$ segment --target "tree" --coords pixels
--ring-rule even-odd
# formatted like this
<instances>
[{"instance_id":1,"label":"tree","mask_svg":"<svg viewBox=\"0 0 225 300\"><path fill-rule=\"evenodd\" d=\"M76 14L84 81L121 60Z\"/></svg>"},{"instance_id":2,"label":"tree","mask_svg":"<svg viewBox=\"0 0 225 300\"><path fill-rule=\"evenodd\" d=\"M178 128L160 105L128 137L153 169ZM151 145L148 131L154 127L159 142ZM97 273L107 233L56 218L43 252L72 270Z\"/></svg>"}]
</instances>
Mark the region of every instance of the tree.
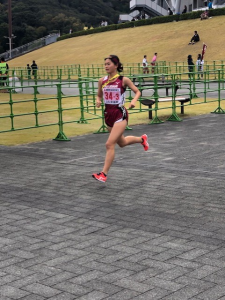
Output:
<instances>
[{"instance_id":1,"label":"tree","mask_svg":"<svg viewBox=\"0 0 225 300\"><path fill-rule=\"evenodd\" d=\"M14 43L13 47L17 47L26 42L30 42L33 39L39 38L55 30L60 30L61 33L68 33L71 28L73 32L81 30L85 25L97 27L102 20L107 20L110 25L117 22L119 14L125 12L129 12L129 0L49 0L12 0L12 31L15 36L17 36L13 41ZM3 39L3 35L8 36L8 0L0 0L0 46L1 52L7 50L8 50L7 39Z\"/></svg>"},{"instance_id":2,"label":"tree","mask_svg":"<svg viewBox=\"0 0 225 300\"><path fill-rule=\"evenodd\" d=\"M47 35L47 31L48 32L46 27L45 26L41 26L36 29L37 38L41 38Z\"/></svg>"}]
</instances>

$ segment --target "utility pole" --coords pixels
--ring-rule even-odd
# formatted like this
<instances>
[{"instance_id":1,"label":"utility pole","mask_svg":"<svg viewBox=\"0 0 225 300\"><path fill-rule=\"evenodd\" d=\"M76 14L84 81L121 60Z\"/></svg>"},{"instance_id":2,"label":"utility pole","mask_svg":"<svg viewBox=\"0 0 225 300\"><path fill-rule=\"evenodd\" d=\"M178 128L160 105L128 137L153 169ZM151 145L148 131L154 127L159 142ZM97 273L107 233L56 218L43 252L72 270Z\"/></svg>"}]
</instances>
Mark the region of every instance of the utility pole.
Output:
<instances>
[{"instance_id":1,"label":"utility pole","mask_svg":"<svg viewBox=\"0 0 225 300\"><path fill-rule=\"evenodd\" d=\"M8 29L9 46L9 55L11 59L12 43L12 15L11 4L11 0L8 0L8 27L9 31Z\"/></svg>"},{"instance_id":2,"label":"utility pole","mask_svg":"<svg viewBox=\"0 0 225 300\"><path fill-rule=\"evenodd\" d=\"M11 54L12 50L12 41L14 37L15 39L15 37L12 33L12 15L11 4L11 0L8 0L8 36L4 36L6 39L7 37L9 41L8 45L9 43L9 58L13 57L12 56Z\"/></svg>"}]
</instances>

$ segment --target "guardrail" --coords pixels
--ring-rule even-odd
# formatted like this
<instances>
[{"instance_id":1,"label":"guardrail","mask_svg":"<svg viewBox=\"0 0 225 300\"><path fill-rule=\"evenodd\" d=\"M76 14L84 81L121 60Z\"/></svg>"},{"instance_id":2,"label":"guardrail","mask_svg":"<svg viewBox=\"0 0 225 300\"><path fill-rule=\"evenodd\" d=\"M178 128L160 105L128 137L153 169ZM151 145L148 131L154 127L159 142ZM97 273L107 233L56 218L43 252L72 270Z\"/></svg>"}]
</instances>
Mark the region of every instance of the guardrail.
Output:
<instances>
[{"instance_id":1,"label":"guardrail","mask_svg":"<svg viewBox=\"0 0 225 300\"><path fill-rule=\"evenodd\" d=\"M37 71L37 79L44 81L52 81L57 80L61 81L65 80L70 81L78 80L79 76L85 77L98 78L105 74L104 64L82 65L76 64L78 65L49 66L43 67L39 67ZM154 66L149 65L149 74L165 74L184 73L188 71L188 67L187 63L183 62L168 63L163 61L160 61ZM16 76L21 79L21 84L27 80L33 79L33 71L26 70L26 67L20 68L17 67L9 69L9 77L14 77ZM130 76L143 74L143 68L141 63L132 63L130 64L124 64L123 76ZM205 62L203 68L204 66L204 71L212 71L220 69L220 70L225 71L225 61L213 61L211 62ZM216 79L216 71L214 76ZM209 74L212 76L212 73Z\"/></svg>"},{"instance_id":2,"label":"guardrail","mask_svg":"<svg viewBox=\"0 0 225 300\"><path fill-rule=\"evenodd\" d=\"M59 32L57 33L49 34L49 35L39 39L26 44L19 47L17 47L11 50L11 53L10 51L6 51L6 52L0 54L0 57L4 57L7 60L20 56L26 53L30 52L48 45L57 41L58 37L60 37L60 33Z\"/></svg>"},{"instance_id":3,"label":"guardrail","mask_svg":"<svg viewBox=\"0 0 225 300\"><path fill-rule=\"evenodd\" d=\"M101 108L97 109L95 105L95 100L97 92L98 77L85 77L79 76L77 82L60 82L42 83L38 80L30 81L29 85L24 82L22 86L15 85L19 81L7 81L7 85L2 86L3 82L0 82L0 92L6 92L0 99L0 133L49 126L58 126L58 133L55 139L62 141L69 140L64 132L63 125L71 123L77 123L84 124L93 120L100 120L101 124L98 133L108 131L104 122L104 104ZM157 124L162 123L158 112L166 109L170 111L170 117L166 120L171 121L181 121L181 115L178 116L177 109L200 104L205 104L213 102L218 104L213 113L221 114L225 113L222 107L222 101L225 100L224 70L214 70L201 72L202 78L198 79L199 73L195 72L177 73L164 75L163 80L161 75L148 75L144 74L135 76L135 83L141 91L142 95L135 109L130 110L130 114L149 112L153 112L153 117L149 124ZM142 103L143 99L152 100L154 106L147 108ZM182 97L190 100L185 103L181 103L177 101L177 97ZM128 88L127 102L132 101L132 93ZM23 93L21 98L16 97L16 89ZM45 89L51 89L51 95L45 95ZM129 77L134 81L134 76Z\"/></svg>"}]
</instances>

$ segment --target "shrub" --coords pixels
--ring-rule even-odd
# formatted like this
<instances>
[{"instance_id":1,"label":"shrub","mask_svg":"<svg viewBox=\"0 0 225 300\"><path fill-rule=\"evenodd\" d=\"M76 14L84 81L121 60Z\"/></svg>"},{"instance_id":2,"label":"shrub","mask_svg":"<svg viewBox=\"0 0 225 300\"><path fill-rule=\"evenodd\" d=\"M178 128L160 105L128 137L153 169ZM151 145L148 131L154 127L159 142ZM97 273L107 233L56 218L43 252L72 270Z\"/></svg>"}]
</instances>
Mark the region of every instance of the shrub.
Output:
<instances>
[{"instance_id":1,"label":"shrub","mask_svg":"<svg viewBox=\"0 0 225 300\"><path fill-rule=\"evenodd\" d=\"M140 20L132 22L129 22L117 24L113 24L108 26L85 30L75 32L71 34L67 34L63 35L57 39L58 41L78 36L87 35L102 32L114 30L119 30L119 29L135 27L149 25L166 23L176 21L187 20L200 18L202 11L195 11L193 12L177 15L164 16L156 17L150 19ZM225 15L225 8L220 8L218 9L214 9L210 10L210 16L214 16Z\"/></svg>"}]
</instances>

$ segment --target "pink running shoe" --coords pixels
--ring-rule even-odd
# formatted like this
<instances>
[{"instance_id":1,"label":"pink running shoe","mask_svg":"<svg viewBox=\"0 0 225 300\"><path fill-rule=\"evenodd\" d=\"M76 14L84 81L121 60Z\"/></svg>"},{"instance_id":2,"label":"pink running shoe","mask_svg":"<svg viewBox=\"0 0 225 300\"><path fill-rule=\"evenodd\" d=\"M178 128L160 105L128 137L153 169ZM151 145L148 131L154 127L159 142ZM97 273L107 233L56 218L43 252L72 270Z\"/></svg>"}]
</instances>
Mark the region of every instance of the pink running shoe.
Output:
<instances>
[{"instance_id":1,"label":"pink running shoe","mask_svg":"<svg viewBox=\"0 0 225 300\"><path fill-rule=\"evenodd\" d=\"M92 174L92 177L99 181L104 182L106 182L107 178L107 175L106 175L102 172L98 173L96 173Z\"/></svg>"},{"instance_id":2,"label":"pink running shoe","mask_svg":"<svg viewBox=\"0 0 225 300\"><path fill-rule=\"evenodd\" d=\"M141 136L142 140L143 140L141 144L143 145L145 151L147 151L149 149L148 138L146 134L145 134Z\"/></svg>"}]
</instances>

